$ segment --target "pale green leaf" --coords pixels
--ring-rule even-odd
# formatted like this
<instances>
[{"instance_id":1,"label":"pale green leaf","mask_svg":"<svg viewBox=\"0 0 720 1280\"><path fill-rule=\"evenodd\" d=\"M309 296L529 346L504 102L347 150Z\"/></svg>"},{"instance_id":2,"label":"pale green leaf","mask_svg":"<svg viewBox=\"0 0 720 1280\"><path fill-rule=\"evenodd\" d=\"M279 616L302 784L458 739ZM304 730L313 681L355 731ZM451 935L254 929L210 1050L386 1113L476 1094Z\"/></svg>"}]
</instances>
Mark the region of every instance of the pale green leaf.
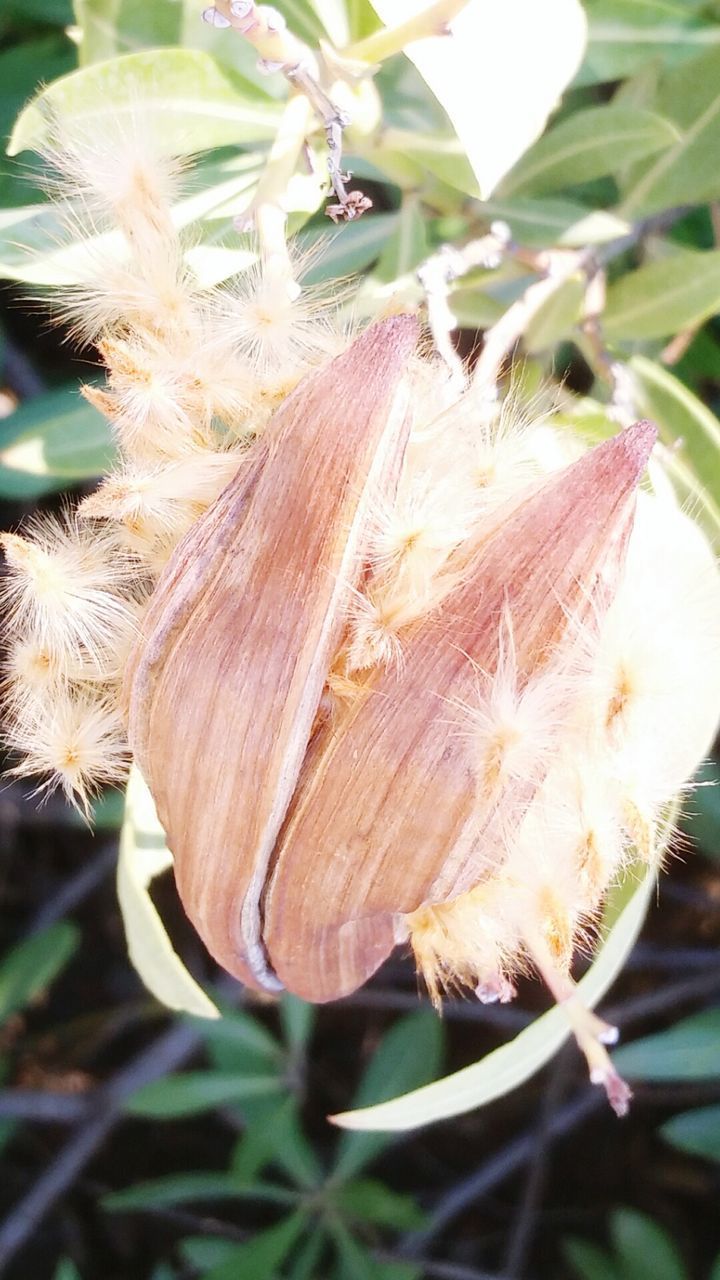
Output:
<instances>
[{"instance_id":1,"label":"pale green leaf","mask_svg":"<svg viewBox=\"0 0 720 1280\"><path fill-rule=\"evenodd\" d=\"M483 197L488 197L505 174L542 131L559 98L580 65L585 46L587 23L580 0L556 0L539 6L536 0L472 0L450 24L452 35L428 38L409 45L405 50L449 116L475 174ZM417 0L373 0L374 7L385 23L396 23L418 14Z\"/></svg>"},{"instance_id":2,"label":"pale green leaf","mask_svg":"<svg viewBox=\"0 0 720 1280\"><path fill-rule=\"evenodd\" d=\"M696 1109L675 1115L661 1127L660 1132L664 1138L674 1146L691 1154L697 1155L720 1162L720 1104Z\"/></svg>"},{"instance_id":3,"label":"pale green leaf","mask_svg":"<svg viewBox=\"0 0 720 1280\"><path fill-rule=\"evenodd\" d=\"M155 997L170 1008L207 1018L220 1017L217 1008L188 972L175 951L149 893L149 883L172 865L172 857L166 846L164 833L158 821L151 795L138 770L133 767L128 784L125 817L121 834L117 878L117 889L130 959L142 981Z\"/></svg>"},{"instance_id":4,"label":"pale green leaf","mask_svg":"<svg viewBox=\"0 0 720 1280\"><path fill-rule=\"evenodd\" d=\"M47 140L50 118L56 114L73 130L117 129L124 115L137 117L139 103L148 130L154 130L169 153L188 154L214 147L260 141L274 137L279 119L279 106L261 98L204 52L177 49L163 49L130 54L85 68L58 79L40 93L19 115L8 146L9 154L42 147Z\"/></svg>"},{"instance_id":5,"label":"pale green leaf","mask_svg":"<svg viewBox=\"0 0 720 1280\"><path fill-rule=\"evenodd\" d=\"M636 390L636 403L641 414L656 422L665 443L677 450L690 463L698 478L715 501L720 504L720 422L708 407L682 382L660 364L639 355L631 358L629 362Z\"/></svg>"},{"instance_id":6,"label":"pale green leaf","mask_svg":"<svg viewBox=\"0 0 720 1280\"><path fill-rule=\"evenodd\" d=\"M704 21L700 13L703 0L586 0L589 28L587 53L578 80L581 84L619 80L651 62L661 61L669 63L685 59L709 45L720 42L720 28L715 21Z\"/></svg>"},{"instance_id":7,"label":"pale green leaf","mask_svg":"<svg viewBox=\"0 0 720 1280\"><path fill-rule=\"evenodd\" d=\"M539 1070L571 1035L570 1026L561 1008L556 1007L538 1019L510 1042L489 1054L479 1062L434 1083L385 1103L332 1117L342 1127L363 1130L398 1131L411 1129L472 1110L508 1093ZM647 872L639 884L631 875L612 892L606 913L606 922L614 920L593 964L579 984L581 997L590 1008L597 1004L615 979L632 947L640 930L655 883L655 873Z\"/></svg>"},{"instance_id":8,"label":"pale green leaf","mask_svg":"<svg viewBox=\"0 0 720 1280\"><path fill-rule=\"evenodd\" d=\"M668 207L684 205L717 196L720 192L720 173L717 162L720 145L720 46L716 45L667 73L659 85L655 108L674 123L680 133L677 141L640 171L626 195L620 211L623 216L646 214Z\"/></svg>"},{"instance_id":9,"label":"pale green leaf","mask_svg":"<svg viewBox=\"0 0 720 1280\"><path fill-rule=\"evenodd\" d=\"M603 331L610 340L641 340L673 334L705 319L720 308L720 249L706 252L684 251L673 256L649 263L619 278L608 290L606 308L603 315Z\"/></svg>"},{"instance_id":10,"label":"pale green leaf","mask_svg":"<svg viewBox=\"0 0 720 1280\"><path fill-rule=\"evenodd\" d=\"M630 230L631 225L606 210L592 210L575 201L556 197L533 198L529 197L516 197L505 200L498 197L484 203L482 212L489 217L507 222L514 240L529 247L546 248L552 245L567 247L581 247L602 243L625 236Z\"/></svg>"},{"instance_id":11,"label":"pale green leaf","mask_svg":"<svg viewBox=\"0 0 720 1280\"><path fill-rule=\"evenodd\" d=\"M71 958L79 943L79 933L75 926L68 922L62 921L32 935L13 948L0 962L0 1025L12 1014L24 1007L49 986Z\"/></svg>"},{"instance_id":12,"label":"pale green leaf","mask_svg":"<svg viewBox=\"0 0 720 1280\"><path fill-rule=\"evenodd\" d=\"M622 164L665 150L678 140L678 131L671 123L653 112L611 104L589 108L572 113L541 138L504 179L499 192L504 197L519 193L539 194L579 184L613 172Z\"/></svg>"}]
</instances>

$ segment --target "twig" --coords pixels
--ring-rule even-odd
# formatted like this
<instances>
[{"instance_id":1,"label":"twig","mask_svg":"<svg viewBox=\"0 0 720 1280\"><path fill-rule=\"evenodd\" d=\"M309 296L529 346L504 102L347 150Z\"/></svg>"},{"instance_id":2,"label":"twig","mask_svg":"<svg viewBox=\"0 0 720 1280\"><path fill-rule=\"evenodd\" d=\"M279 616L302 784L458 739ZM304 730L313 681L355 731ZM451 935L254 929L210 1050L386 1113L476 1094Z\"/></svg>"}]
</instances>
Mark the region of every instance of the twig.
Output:
<instances>
[{"instance_id":1,"label":"twig","mask_svg":"<svg viewBox=\"0 0 720 1280\"><path fill-rule=\"evenodd\" d=\"M567 1047L559 1054L545 1090L535 1137L535 1143L520 1201L508 1239L508 1246L503 1269L509 1280L520 1280L523 1274L538 1209L541 1201L549 1157L547 1138L549 1128L556 1113L565 1088L571 1058Z\"/></svg>"},{"instance_id":2,"label":"twig","mask_svg":"<svg viewBox=\"0 0 720 1280\"><path fill-rule=\"evenodd\" d=\"M57 893L41 906L31 921L27 931L31 935L38 932L61 919L74 909L100 885L116 864L117 858L117 842L109 842L99 848L95 855L80 867L78 871L63 884Z\"/></svg>"},{"instance_id":3,"label":"twig","mask_svg":"<svg viewBox=\"0 0 720 1280\"><path fill-rule=\"evenodd\" d=\"M244 37L260 54L259 69L270 73L279 71L304 95L323 123L328 147L328 169L331 187L338 202L327 206L326 212L335 222L355 220L372 206L372 201L359 190L348 191L346 185L352 175L342 170L342 148L344 131L350 122L350 117L334 103L321 83L319 65L310 48L287 31L284 18L272 7L257 4L252 0L217 0L216 4L203 11L203 19L211 25L231 28Z\"/></svg>"},{"instance_id":4,"label":"twig","mask_svg":"<svg viewBox=\"0 0 720 1280\"><path fill-rule=\"evenodd\" d=\"M470 242L460 250L447 244L443 245L417 268L416 275L424 291L428 314L428 322L436 348L454 379L461 387L465 382L464 365L453 344L452 335L457 328L457 320L449 305L451 285L475 267L496 268L510 244L510 230L504 222L494 222L486 236Z\"/></svg>"},{"instance_id":5,"label":"twig","mask_svg":"<svg viewBox=\"0 0 720 1280\"><path fill-rule=\"evenodd\" d=\"M86 1117L92 1104L92 1098L84 1093L64 1093L40 1090L16 1088L16 1089L0 1090L0 1119L14 1119L29 1120L42 1123L74 1123Z\"/></svg>"}]
</instances>

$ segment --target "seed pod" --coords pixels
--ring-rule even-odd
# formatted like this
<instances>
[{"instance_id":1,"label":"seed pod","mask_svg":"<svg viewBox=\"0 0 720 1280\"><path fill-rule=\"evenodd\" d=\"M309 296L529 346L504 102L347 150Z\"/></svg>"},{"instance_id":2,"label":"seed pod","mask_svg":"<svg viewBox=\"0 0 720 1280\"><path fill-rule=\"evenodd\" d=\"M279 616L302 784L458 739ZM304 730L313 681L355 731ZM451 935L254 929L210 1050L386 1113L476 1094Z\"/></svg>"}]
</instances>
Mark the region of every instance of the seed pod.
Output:
<instances>
[{"instance_id":1,"label":"seed pod","mask_svg":"<svg viewBox=\"0 0 720 1280\"><path fill-rule=\"evenodd\" d=\"M278 987L267 965L261 936L260 901L275 843L292 798L335 649L339 644L348 598L362 571L370 501L396 487L409 427L401 378L418 339L416 321L403 315L375 326L326 369L306 380L282 405L253 457L182 542L152 598L144 623L143 639L129 665L129 740L153 795L175 859L178 888L189 915L218 961L251 986Z\"/></svg>"},{"instance_id":2,"label":"seed pod","mask_svg":"<svg viewBox=\"0 0 720 1280\"><path fill-rule=\"evenodd\" d=\"M398 317L375 326L326 369L306 380L278 412L255 455L180 545L152 598L127 676L130 744L153 793L175 862L178 887L186 909L212 954L245 983L273 990L281 983L312 1001L332 999L358 987L408 932L405 916L428 902L442 902L476 885L498 865L492 832L520 820L548 766L496 783L479 767L472 735L459 733L446 711L471 700L479 668L491 674L498 665L504 616L511 616L519 682L526 684L562 652L569 625L593 625L614 596L632 520L634 490L656 434L643 423L595 450L495 517L450 562L444 599L405 630L402 663L368 670L350 703L325 720L315 718L342 636L349 600L363 573L373 503L395 491L409 428L400 382L417 337L413 320ZM350 417L341 421L338 405L350 406Z\"/></svg>"}]
</instances>

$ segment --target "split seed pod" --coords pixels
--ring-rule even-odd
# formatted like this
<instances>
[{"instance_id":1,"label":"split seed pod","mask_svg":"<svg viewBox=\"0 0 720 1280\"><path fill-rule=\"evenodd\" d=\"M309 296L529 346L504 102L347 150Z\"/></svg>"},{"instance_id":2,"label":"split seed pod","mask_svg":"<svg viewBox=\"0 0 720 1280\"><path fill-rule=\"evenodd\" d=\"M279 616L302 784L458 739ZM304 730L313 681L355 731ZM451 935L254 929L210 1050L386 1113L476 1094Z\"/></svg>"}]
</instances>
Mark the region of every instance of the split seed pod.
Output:
<instances>
[{"instance_id":1,"label":"split seed pod","mask_svg":"<svg viewBox=\"0 0 720 1280\"><path fill-rule=\"evenodd\" d=\"M577 649L577 633L593 634L613 598L621 575L634 509L634 494L656 434L642 423L590 452L487 519L449 561L444 595L403 631L402 661L368 668L356 682L354 695L323 714L323 694L344 634L349 606L365 572L372 504L395 493L409 432L402 377L418 337L413 319L398 316L373 327L328 367L306 379L286 401L263 436L262 447L183 540L153 595L127 676L130 744L153 795L174 856L178 888L189 916L218 962L249 985L273 991L281 984L311 1001L331 1000L356 989L412 930L413 913L471 891L498 873L509 841L553 762L554 744L529 769L506 769L502 734L493 751L479 753L475 734L461 731L451 709L472 705L480 677L492 678L511 644L519 693Z\"/></svg>"}]
</instances>

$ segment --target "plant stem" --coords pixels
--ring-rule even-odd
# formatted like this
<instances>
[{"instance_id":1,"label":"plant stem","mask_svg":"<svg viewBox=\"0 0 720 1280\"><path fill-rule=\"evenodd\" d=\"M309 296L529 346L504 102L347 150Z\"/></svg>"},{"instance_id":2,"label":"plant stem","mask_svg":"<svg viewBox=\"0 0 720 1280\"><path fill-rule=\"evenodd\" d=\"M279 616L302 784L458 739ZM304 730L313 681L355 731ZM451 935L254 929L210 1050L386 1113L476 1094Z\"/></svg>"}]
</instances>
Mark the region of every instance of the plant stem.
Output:
<instances>
[{"instance_id":1,"label":"plant stem","mask_svg":"<svg viewBox=\"0 0 720 1280\"><path fill-rule=\"evenodd\" d=\"M395 26L387 27L369 36L344 50L343 55L349 59L373 63L381 62L397 53L402 52L407 44L424 38L447 34L448 25L467 4L469 0L436 0L435 4L402 23Z\"/></svg>"}]
</instances>

